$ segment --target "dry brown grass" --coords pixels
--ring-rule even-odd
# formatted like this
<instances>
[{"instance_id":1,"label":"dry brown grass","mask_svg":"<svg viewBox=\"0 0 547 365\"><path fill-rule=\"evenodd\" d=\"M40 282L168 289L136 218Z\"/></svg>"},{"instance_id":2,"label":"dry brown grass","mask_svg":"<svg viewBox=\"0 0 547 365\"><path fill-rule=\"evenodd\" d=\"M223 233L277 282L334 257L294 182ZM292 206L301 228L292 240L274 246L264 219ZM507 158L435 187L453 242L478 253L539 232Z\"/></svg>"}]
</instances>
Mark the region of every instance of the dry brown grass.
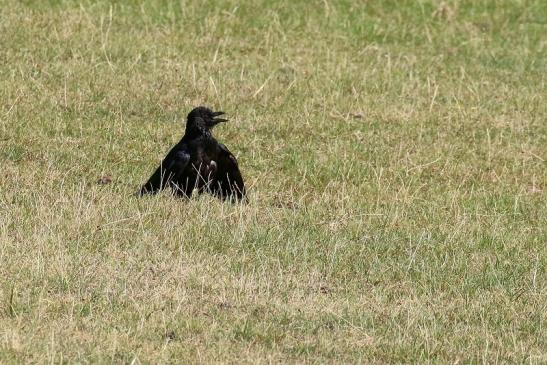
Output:
<instances>
[{"instance_id":1,"label":"dry brown grass","mask_svg":"<svg viewBox=\"0 0 547 365\"><path fill-rule=\"evenodd\" d=\"M546 362L546 170L546 6L540 1L504 2L395 2L237 3L229 0L206 5L154 1L142 6L93 2L7 3L0 6L0 292L0 363L173 363L177 362L232 363L470 363L517 362L540 363ZM182 117L199 103L224 109L234 118L215 132L237 155L250 190L250 205L229 205L205 196L187 202L165 195L140 200L131 196L182 131ZM102 176L111 176L112 182L96 184Z\"/></svg>"}]
</instances>

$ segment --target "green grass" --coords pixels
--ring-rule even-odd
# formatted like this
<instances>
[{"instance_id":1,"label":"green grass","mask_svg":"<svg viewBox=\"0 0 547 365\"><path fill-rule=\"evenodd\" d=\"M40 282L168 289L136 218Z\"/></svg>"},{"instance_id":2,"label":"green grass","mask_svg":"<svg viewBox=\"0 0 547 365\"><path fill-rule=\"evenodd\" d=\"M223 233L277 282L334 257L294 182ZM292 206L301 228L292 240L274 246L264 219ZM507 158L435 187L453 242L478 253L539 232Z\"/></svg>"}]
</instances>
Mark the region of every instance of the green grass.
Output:
<instances>
[{"instance_id":1,"label":"green grass","mask_svg":"<svg viewBox=\"0 0 547 365\"><path fill-rule=\"evenodd\" d=\"M0 363L167 363L183 362L270 363L547 363L547 228L547 3L543 1L354 1L239 2L228 0L202 6L197 2L154 1L143 5L84 1L0 1ZM140 200L132 196L183 131L184 116L196 105L208 105L228 112L232 122L217 128L214 134L236 154L250 191L250 205L225 204L205 195L185 202L165 194ZM99 186L96 180L108 173L113 183Z\"/></svg>"}]
</instances>

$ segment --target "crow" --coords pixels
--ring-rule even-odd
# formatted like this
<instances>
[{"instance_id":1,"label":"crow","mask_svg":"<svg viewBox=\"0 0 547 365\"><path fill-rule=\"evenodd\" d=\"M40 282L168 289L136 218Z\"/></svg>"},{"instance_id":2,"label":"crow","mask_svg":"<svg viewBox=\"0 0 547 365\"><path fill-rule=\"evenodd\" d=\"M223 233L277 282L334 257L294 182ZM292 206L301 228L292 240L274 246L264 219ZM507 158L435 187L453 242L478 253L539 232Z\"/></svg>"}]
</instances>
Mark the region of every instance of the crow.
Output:
<instances>
[{"instance_id":1,"label":"crow","mask_svg":"<svg viewBox=\"0 0 547 365\"><path fill-rule=\"evenodd\" d=\"M221 111L215 112L203 105L192 110L187 117L185 133L180 142L172 148L156 170L140 190L138 195L155 194L167 186L171 187L174 194L181 197L190 198L195 188L199 193L208 192L224 200L237 201L246 201L246 190L236 159L226 146L218 142L212 135L211 130L216 124L229 121L218 117L226 113Z\"/></svg>"}]
</instances>

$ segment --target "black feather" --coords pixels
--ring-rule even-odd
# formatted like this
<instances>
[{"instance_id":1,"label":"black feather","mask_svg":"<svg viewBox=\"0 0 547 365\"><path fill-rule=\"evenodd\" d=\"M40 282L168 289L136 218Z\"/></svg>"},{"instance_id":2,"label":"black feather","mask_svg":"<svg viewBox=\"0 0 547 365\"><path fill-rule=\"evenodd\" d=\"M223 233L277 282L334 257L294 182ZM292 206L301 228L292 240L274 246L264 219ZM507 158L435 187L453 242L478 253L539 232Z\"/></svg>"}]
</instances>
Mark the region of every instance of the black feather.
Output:
<instances>
[{"instance_id":1,"label":"black feather","mask_svg":"<svg viewBox=\"0 0 547 365\"><path fill-rule=\"evenodd\" d=\"M173 147L153 174L140 190L139 195L154 194L160 191L167 186L171 187L174 193L179 196L190 198L196 188L198 193L209 192L222 199L246 201L246 191L236 158L224 145L219 143L212 135L211 129L217 124L228 120L216 117L225 114L221 112L215 112L205 107L197 107L190 112L187 118L185 134L179 143Z\"/></svg>"}]
</instances>

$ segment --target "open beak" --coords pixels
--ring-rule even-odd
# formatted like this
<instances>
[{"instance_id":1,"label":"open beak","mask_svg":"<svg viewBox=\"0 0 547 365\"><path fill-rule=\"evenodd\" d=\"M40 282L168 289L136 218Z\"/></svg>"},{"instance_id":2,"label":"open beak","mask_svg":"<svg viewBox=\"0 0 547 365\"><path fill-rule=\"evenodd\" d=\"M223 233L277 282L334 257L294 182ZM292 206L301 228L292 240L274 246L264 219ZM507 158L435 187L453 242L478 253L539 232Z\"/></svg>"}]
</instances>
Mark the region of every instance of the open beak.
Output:
<instances>
[{"instance_id":1,"label":"open beak","mask_svg":"<svg viewBox=\"0 0 547 365\"><path fill-rule=\"evenodd\" d=\"M223 122L227 122L228 120L229 119L219 118L215 118L218 116L226 114L222 111L217 111L219 112L213 112L213 114L212 114L214 119L213 120L217 123Z\"/></svg>"}]
</instances>

